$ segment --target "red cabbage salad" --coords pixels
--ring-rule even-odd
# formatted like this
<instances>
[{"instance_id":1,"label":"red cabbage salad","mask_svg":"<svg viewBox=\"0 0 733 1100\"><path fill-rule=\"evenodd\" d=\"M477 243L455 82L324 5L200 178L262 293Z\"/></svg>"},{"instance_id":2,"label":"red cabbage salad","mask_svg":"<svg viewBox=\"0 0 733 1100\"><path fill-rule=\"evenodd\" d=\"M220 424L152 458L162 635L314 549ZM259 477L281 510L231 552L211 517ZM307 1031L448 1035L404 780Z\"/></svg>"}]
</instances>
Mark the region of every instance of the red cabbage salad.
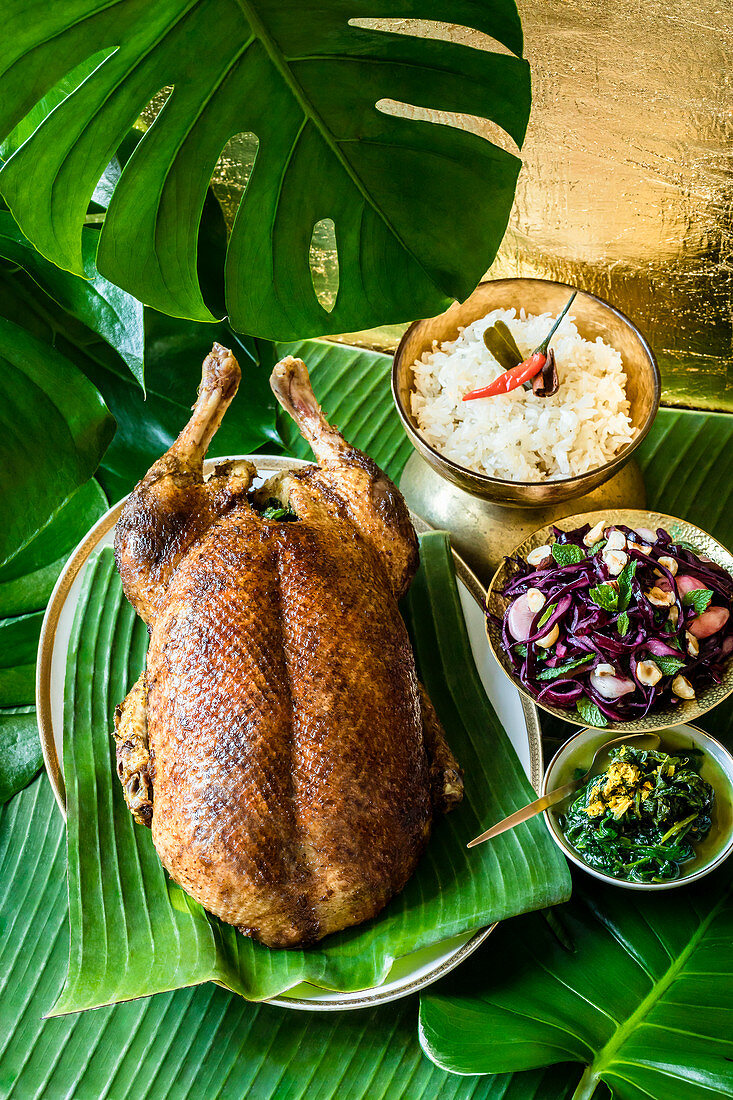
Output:
<instances>
[{"instance_id":1,"label":"red cabbage salad","mask_svg":"<svg viewBox=\"0 0 733 1100\"><path fill-rule=\"evenodd\" d=\"M501 631L503 645L522 686L540 703L575 713L586 725L599 726L641 719L656 707L693 699L705 687L720 682L733 649L733 622L729 613L733 602L733 578L717 564L685 542L676 541L663 529L632 528L600 522L593 527L588 524L567 532L553 526L554 541L531 551L526 558L507 558L516 568L502 591L508 602L503 618L488 616Z\"/></svg>"}]
</instances>

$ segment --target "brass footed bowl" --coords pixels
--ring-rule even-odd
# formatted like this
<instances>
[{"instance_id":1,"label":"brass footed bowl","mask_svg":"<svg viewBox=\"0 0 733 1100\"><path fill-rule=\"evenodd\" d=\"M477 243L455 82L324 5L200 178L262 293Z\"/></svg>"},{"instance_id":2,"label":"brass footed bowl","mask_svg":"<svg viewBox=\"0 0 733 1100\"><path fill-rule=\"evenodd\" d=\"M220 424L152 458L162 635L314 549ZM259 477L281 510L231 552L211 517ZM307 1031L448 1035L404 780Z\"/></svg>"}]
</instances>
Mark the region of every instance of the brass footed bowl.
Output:
<instances>
[{"instance_id":1,"label":"brass footed bowl","mask_svg":"<svg viewBox=\"0 0 733 1100\"><path fill-rule=\"evenodd\" d=\"M589 493L618 472L629 460L648 432L657 413L660 399L660 376L653 353L642 335L627 317L595 295L579 290L570 312L581 335L590 341L600 337L621 353L627 378L627 396L630 402L630 417L637 430L634 440L609 462L582 475L549 481L523 482L498 479L466 468L445 457L425 440L412 413L410 397L414 386L413 364L436 343L454 340L462 328L495 309L523 308L534 314L549 312L557 316L574 288L565 284L541 279L517 278L483 282L464 303L455 303L439 316L417 321L406 331L394 356L392 375L392 390L397 410L407 434L417 451L437 473L460 488L476 496L499 504L519 506L543 506L556 504Z\"/></svg>"},{"instance_id":2,"label":"brass footed bowl","mask_svg":"<svg viewBox=\"0 0 733 1100\"><path fill-rule=\"evenodd\" d=\"M601 519L608 525L619 524L635 529L643 527L655 530L661 527L675 539L690 544L698 554L705 554L733 577L733 555L710 535L689 522L653 511L629 509L607 509L557 519L553 525L562 530L573 530L587 523L593 526ZM641 719L625 722L610 722L602 728L610 732L647 732L691 722L720 703L733 692L733 656L728 661L722 682L708 686L694 699L656 709ZM518 691L548 713L566 722L588 728L588 723L573 710L567 710L543 703L525 689L514 670L502 640L500 628L487 618L485 624L489 646L501 667ZM501 594L510 577L517 571L517 564L506 558L495 574L486 595L486 610L501 620L510 601ZM534 549L553 541L551 524L541 528L517 546L511 556L524 558Z\"/></svg>"}]
</instances>

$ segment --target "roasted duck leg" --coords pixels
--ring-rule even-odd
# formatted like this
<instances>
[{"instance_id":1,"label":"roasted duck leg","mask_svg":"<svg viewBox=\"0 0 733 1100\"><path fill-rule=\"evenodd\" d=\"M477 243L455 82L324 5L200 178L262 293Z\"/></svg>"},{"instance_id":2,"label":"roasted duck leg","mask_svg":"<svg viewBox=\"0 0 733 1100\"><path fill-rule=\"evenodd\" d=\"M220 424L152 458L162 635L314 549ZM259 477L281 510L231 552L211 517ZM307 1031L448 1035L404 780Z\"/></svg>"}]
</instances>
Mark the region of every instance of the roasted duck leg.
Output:
<instances>
[{"instance_id":1,"label":"roasted duck leg","mask_svg":"<svg viewBox=\"0 0 733 1100\"><path fill-rule=\"evenodd\" d=\"M221 468L205 483L202 476L203 455L237 386L240 371L230 353L216 345L207 360L191 422L128 498L116 530L116 557L126 593L152 632L146 670L117 712L118 773L136 820L151 824L154 844L169 874L210 911L270 946L302 946L375 915L410 877L428 840L435 806L447 808L462 796L460 772L428 699L421 700L410 643L396 604L417 567L417 543L405 504L390 480L325 421L312 392L304 363L287 358L273 371L272 388L314 449L319 464L280 475L253 492L254 468ZM291 512L269 519L262 508L275 497Z\"/></svg>"}]
</instances>

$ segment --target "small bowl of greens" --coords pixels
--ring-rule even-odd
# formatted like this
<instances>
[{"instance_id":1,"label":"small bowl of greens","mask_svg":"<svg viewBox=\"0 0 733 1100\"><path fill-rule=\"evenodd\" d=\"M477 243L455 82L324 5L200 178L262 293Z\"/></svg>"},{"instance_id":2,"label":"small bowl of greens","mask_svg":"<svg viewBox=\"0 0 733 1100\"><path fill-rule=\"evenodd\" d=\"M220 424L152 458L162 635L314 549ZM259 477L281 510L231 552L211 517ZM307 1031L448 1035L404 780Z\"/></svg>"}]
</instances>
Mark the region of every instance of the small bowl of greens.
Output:
<instances>
[{"instance_id":1,"label":"small bowl of greens","mask_svg":"<svg viewBox=\"0 0 733 1100\"><path fill-rule=\"evenodd\" d=\"M518 689L547 711L568 722L623 732L644 732L694 720L733 692L733 555L708 534L688 522L650 511L616 509L566 517L533 533L506 559L491 582L486 601L486 626L489 643L499 663Z\"/></svg>"},{"instance_id":2,"label":"small bowl of greens","mask_svg":"<svg viewBox=\"0 0 733 1100\"><path fill-rule=\"evenodd\" d=\"M720 742L692 725L679 725L659 732L660 742L642 737L613 747L599 757L593 774L569 798L544 812L553 839L571 861L596 878L628 888L642 890L668 889L693 882L713 871L733 850L733 756ZM607 731L589 728L578 733L563 745L549 764L543 781L542 794L548 793L586 771L595 752L610 738Z\"/></svg>"}]
</instances>

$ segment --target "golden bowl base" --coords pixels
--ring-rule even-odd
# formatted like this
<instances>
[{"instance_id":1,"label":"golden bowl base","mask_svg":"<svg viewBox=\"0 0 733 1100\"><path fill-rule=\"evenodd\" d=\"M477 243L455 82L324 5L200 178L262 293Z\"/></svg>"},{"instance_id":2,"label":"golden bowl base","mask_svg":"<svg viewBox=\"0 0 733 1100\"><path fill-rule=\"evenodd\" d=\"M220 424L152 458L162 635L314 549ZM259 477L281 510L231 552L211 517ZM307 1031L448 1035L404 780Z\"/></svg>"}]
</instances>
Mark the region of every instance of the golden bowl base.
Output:
<instances>
[{"instance_id":1,"label":"golden bowl base","mask_svg":"<svg viewBox=\"0 0 733 1100\"><path fill-rule=\"evenodd\" d=\"M417 452L413 452L405 467L400 480L400 488L409 507L434 528L449 531L454 548L486 587L505 556L536 530L566 516L607 508L646 508L646 493L641 471L635 460L630 460L618 473L591 492L557 504L530 508L499 504L475 496L459 488L434 471Z\"/></svg>"}]
</instances>

